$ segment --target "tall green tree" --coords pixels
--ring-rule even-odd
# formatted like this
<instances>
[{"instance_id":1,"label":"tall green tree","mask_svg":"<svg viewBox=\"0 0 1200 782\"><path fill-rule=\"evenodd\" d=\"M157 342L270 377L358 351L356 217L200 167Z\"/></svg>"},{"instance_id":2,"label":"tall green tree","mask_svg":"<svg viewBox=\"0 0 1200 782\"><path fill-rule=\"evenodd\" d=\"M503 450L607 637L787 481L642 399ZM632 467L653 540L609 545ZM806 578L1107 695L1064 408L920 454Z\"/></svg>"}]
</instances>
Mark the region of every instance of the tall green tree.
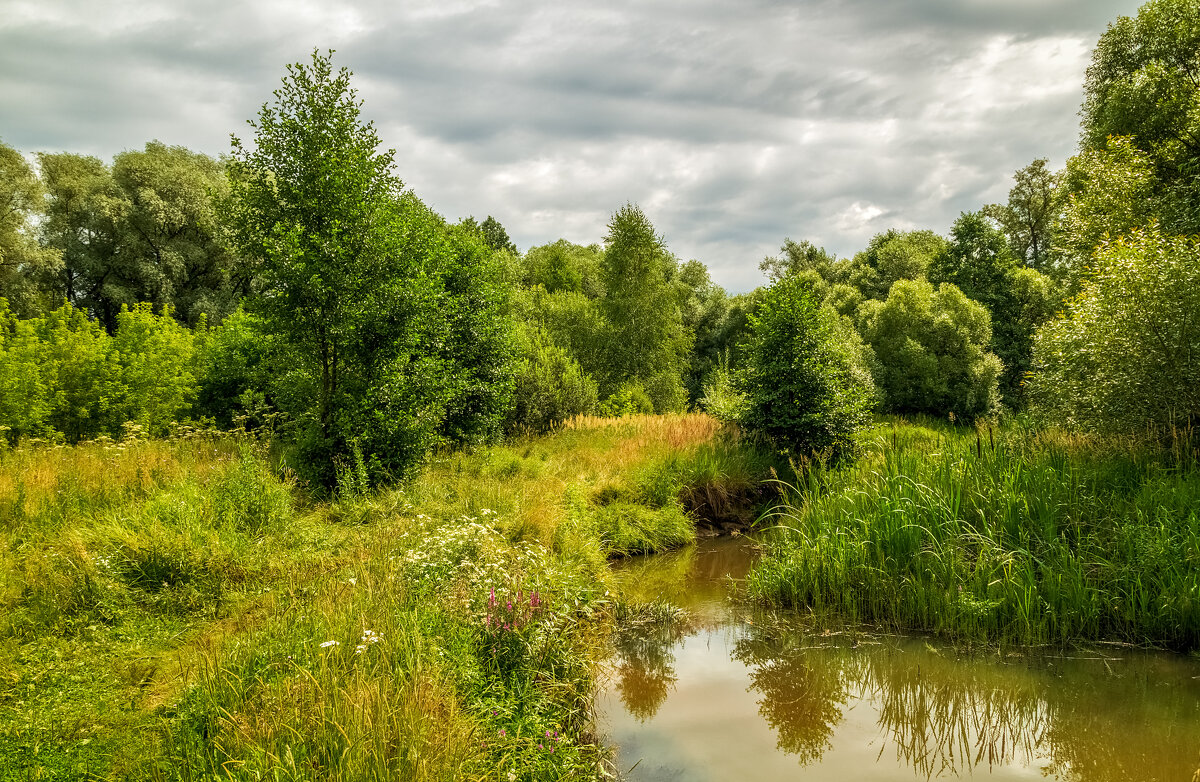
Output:
<instances>
[{"instance_id":1,"label":"tall green tree","mask_svg":"<svg viewBox=\"0 0 1200 782\"><path fill-rule=\"evenodd\" d=\"M261 289L253 305L284 351L291 370L276 387L278 401L298 428L301 459L314 479L328 486L335 482L339 464L360 456L376 480L405 475L439 442L479 441L499 431L512 389L512 348L502 282L477 231L451 228L403 187L394 173L393 150L382 151L372 123L363 121L348 69L334 71L330 56L314 52L310 63L290 65L272 104L265 104L251 125L256 130L253 148L234 137L231 169L232 217L243 252L256 261Z\"/></svg>"},{"instance_id":2,"label":"tall green tree","mask_svg":"<svg viewBox=\"0 0 1200 782\"><path fill-rule=\"evenodd\" d=\"M43 307L45 297L39 295L39 282L54 272L61 262L61 254L53 249L40 246L33 221L43 215L44 191L42 185L28 164L18 151L0 142L0 296L8 300L10 308L18 315L32 315Z\"/></svg>"},{"instance_id":3,"label":"tall green tree","mask_svg":"<svg viewBox=\"0 0 1200 782\"><path fill-rule=\"evenodd\" d=\"M1082 148L1104 149L1110 136L1132 137L1134 144L1148 155L1156 173L1156 192L1162 197L1161 214L1165 231L1183 234L1200 232L1200 20L1200 0L1151 0L1140 7L1135 17L1119 17L1098 40L1087 75L1082 116Z\"/></svg>"},{"instance_id":4,"label":"tall green tree","mask_svg":"<svg viewBox=\"0 0 1200 782\"><path fill-rule=\"evenodd\" d=\"M1062 198L1062 190L1059 175L1049 169L1048 160L1042 157L1014 173L1014 184L1009 193L1008 201L1004 204L993 204L984 208L983 214L997 221L1008 240L1009 246L1017 258L1026 266L1044 273L1052 272L1054 239Z\"/></svg>"},{"instance_id":5,"label":"tall green tree","mask_svg":"<svg viewBox=\"0 0 1200 782\"><path fill-rule=\"evenodd\" d=\"M1025 405L1023 381L1031 366L1033 337L1036 328L1052 315L1058 302L1057 286L1038 271L1025 267L1013 253L1009 242L982 212L961 214L952 227L948 250L931 265L928 278L932 284L951 283L970 299L986 307L991 317L992 336L989 348L1003 363L999 386L1004 403L1017 410Z\"/></svg>"},{"instance_id":6,"label":"tall green tree","mask_svg":"<svg viewBox=\"0 0 1200 782\"><path fill-rule=\"evenodd\" d=\"M681 410L687 404L683 378L692 336L684 329L676 294L670 283L675 262L645 215L636 205L628 204L616 212L609 224L602 269L605 293L602 303L611 331L607 353L607 378L602 393L612 394L624 383L639 385L649 396L657 412Z\"/></svg>"}]
</instances>

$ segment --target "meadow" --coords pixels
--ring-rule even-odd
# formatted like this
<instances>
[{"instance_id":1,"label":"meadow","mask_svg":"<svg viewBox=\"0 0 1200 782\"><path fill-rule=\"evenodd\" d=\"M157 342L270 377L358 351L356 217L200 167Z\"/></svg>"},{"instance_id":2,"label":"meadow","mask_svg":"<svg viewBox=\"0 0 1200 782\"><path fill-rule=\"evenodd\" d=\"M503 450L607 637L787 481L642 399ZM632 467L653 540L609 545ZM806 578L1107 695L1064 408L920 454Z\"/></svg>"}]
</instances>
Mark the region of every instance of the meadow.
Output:
<instances>
[{"instance_id":1,"label":"meadow","mask_svg":"<svg viewBox=\"0 0 1200 782\"><path fill-rule=\"evenodd\" d=\"M702 414L621 419L577 419L548 437L516 441L479 452L441 454L406 487L315 501L265 443L216 433L188 432L170 440L101 441L69 447L34 444L0 453L0 779L524 779L595 778L603 772L605 751L592 733L590 714L594 661L606 649L605 628L621 598L609 589L608 557L680 546L695 537L688 502L734 502L738 492L753 491L765 457L718 432L719 424Z\"/></svg>"}]
</instances>

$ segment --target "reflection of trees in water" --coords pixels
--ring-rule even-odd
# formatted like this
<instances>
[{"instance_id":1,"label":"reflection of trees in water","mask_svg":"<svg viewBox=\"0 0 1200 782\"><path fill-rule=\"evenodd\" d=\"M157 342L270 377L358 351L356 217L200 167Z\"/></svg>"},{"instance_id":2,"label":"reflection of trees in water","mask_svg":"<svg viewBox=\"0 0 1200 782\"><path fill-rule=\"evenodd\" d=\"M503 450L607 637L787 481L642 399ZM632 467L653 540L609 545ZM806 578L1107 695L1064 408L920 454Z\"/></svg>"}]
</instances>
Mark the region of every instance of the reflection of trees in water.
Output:
<instances>
[{"instance_id":1,"label":"reflection of trees in water","mask_svg":"<svg viewBox=\"0 0 1200 782\"><path fill-rule=\"evenodd\" d=\"M776 645L751 636L739 641L735 647L734 657L751 668L751 687L763 695L759 703L760 713L777 734L778 749L799 756L801 764L816 762L832 745L831 740L836 727L842 720L842 709L847 699L845 676L841 667L811 660L807 655L784 652Z\"/></svg>"},{"instance_id":2,"label":"reflection of trees in water","mask_svg":"<svg viewBox=\"0 0 1200 782\"><path fill-rule=\"evenodd\" d=\"M751 630L735 647L735 657L751 668L752 688L760 694L760 714L777 731L779 749L796 754L803 765L818 761L828 748L848 702L868 699L877 709L880 730L895 749L897 759L925 778L962 775L982 768L1049 761L1048 774L1081 782L1189 780L1195 768L1200 736L1180 729L1182 719L1192 731L1197 719L1196 688L1146 689L1172 675L1168 671L1148 672L1155 660L1123 662L1120 677L1109 674L1098 660L1089 666L1055 666L1055 671L1032 672L1024 662L1007 667L993 659L955 657L911 644L899 646L880 644L854 648L819 637L806 639L797 631Z\"/></svg>"},{"instance_id":3,"label":"reflection of trees in water","mask_svg":"<svg viewBox=\"0 0 1200 782\"><path fill-rule=\"evenodd\" d=\"M661 606L645 608L640 615L627 618L618 625L613 637L613 645L617 654L616 677L616 688L627 711L642 723L651 718L666 699L676 680L673 646L693 631L684 613Z\"/></svg>"}]
</instances>

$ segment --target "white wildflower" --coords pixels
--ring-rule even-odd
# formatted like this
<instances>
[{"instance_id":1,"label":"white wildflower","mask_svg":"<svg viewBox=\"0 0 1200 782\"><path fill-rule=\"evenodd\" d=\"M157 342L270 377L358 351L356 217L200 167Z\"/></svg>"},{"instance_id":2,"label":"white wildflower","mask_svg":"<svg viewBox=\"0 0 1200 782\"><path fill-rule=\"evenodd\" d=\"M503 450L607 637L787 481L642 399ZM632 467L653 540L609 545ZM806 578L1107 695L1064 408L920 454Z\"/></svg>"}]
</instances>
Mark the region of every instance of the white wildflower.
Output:
<instances>
[{"instance_id":1,"label":"white wildflower","mask_svg":"<svg viewBox=\"0 0 1200 782\"><path fill-rule=\"evenodd\" d=\"M334 647L340 645L340 642L336 640L329 640L320 644L320 648L325 648Z\"/></svg>"}]
</instances>

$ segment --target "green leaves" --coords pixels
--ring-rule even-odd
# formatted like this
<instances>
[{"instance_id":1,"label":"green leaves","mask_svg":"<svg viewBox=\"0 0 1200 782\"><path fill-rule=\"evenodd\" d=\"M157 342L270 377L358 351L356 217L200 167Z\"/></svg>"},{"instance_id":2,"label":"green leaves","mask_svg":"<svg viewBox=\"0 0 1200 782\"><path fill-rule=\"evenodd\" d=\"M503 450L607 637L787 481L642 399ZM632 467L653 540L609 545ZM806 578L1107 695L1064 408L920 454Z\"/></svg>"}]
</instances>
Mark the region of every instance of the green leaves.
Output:
<instances>
[{"instance_id":1,"label":"green leaves","mask_svg":"<svg viewBox=\"0 0 1200 782\"><path fill-rule=\"evenodd\" d=\"M479 443L498 432L512 389L512 328L504 316L506 291L494 254L478 231L451 228L403 187L394 174L393 151L382 151L372 123L360 121L360 105L345 68L333 72L330 56L314 52L310 63L291 65L274 101L259 112L253 149L235 139L231 171L232 215L242 252L255 260L261 290L251 303L291 364L274 389L280 405L289 414L307 477L328 488L336 481L337 465L359 450L374 480L406 476L431 448L442 443Z\"/></svg>"},{"instance_id":2,"label":"green leaves","mask_svg":"<svg viewBox=\"0 0 1200 782\"><path fill-rule=\"evenodd\" d=\"M849 342L843 341L834 312L819 305L810 285L797 275L789 275L780 279L765 293L756 314L750 317L751 334L745 348L746 365L737 378L737 389L747 397L741 423L751 431L763 433L783 449L802 455L823 451L844 452L853 446L853 434L868 423L872 404L872 388L855 369Z\"/></svg>"},{"instance_id":3,"label":"green leaves","mask_svg":"<svg viewBox=\"0 0 1200 782\"><path fill-rule=\"evenodd\" d=\"M1200 321L1200 239L1167 236L1154 225L1101 245L1080 293L1069 301L1065 315L1048 323L1036 337L1032 393L1050 418L1090 428L1117 432L1166 427L1200 419Z\"/></svg>"}]
</instances>

